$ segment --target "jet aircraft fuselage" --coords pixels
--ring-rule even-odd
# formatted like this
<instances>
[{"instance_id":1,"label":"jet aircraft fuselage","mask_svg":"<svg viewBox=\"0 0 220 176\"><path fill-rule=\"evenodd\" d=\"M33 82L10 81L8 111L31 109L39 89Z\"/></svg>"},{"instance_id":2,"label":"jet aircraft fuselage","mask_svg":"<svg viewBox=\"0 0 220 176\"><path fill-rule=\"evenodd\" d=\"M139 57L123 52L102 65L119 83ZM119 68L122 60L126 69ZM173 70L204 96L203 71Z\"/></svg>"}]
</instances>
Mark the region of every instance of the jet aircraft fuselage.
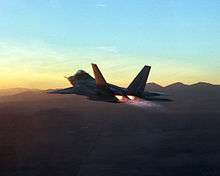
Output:
<instances>
[{"instance_id":1,"label":"jet aircraft fuselage","mask_svg":"<svg viewBox=\"0 0 220 176\"><path fill-rule=\"evenodd\" d=\"M68 80L72 85L73 86L65 89L63 89L50 91L50 93L69 94L75 94L84 95L93 100L97 100L111 102L121 102L132 101L136 99L136 98L140 98L146 100L169 100L165 98L161 98L162 93L153 92L145 91L146 82L151 68L150 66L144 66L142 70L140 72L127 88L120 87L106 82L97 65L96 64L92 64L92 66L94 74L94 78L84 71L82 70L76 71L78 72L74 75L69 77L66 77Z\"/></svg>"}]
</instances>

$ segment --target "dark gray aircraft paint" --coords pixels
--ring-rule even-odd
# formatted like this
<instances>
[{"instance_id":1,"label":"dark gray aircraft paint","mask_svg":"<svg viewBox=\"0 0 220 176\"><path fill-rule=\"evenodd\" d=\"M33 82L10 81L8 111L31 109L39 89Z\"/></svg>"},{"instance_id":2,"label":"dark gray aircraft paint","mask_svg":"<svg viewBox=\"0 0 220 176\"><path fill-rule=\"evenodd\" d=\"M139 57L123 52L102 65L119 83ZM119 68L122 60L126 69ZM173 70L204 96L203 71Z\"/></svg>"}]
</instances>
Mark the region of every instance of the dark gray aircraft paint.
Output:
<instances>
[{"instance_id":1,"label":"dark gray aircraft paint","mask_svg":"<svg viewBox=\"0 0 220 176\"><path fill-rule=\"evenodd\" d=\"M127 88L120 87L112 84L107 83L101 72L96 64L92 64L92 67L94 74L95 79L83 70L79 70L75 75L68 77L67 78L72 85L73 86L68 88L57 90L52 90L48 92L50 93L67 94L75 94L87 96L88 98L92 100L112 102L123 102L131 100L133 100L136 98L140 98L146 100L148 100L169 101L169 99L162 97L165 95L162 93L145 91L145 88L146 84L150 71L151 67L145 65L143 68Z\"/></svg>"}]
</instances>

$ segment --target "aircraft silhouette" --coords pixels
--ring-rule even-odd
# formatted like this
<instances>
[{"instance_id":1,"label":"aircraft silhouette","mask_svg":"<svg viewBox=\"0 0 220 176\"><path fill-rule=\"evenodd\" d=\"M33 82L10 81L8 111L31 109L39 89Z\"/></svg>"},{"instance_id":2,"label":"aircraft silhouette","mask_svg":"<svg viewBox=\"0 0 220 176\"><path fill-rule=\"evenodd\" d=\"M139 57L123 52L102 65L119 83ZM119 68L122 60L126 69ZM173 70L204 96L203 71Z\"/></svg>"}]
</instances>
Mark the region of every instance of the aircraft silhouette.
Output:
<instances>
[{"instance_id":1,"label":"aircraft silhouette","mask_svg":"<svg viewBox=\"0 0 220 176\"><path fill-rule=\"evenodd\" d=\"M127 88L120 87L106 82L106 81L101 72L96 64L92 64L92 67L94 74L95 79L86 72L82 70L78 70L76 74L72 76L68 77L64 77L68 79L68 80L72 85L72 87L66 88L65 89L53 90L49 91L49 93L64 94L75 94L87 96L89 99L99 101L104 101L109 102L120 103L129 101L133 101L137 99L152 100L165 101L169 101L169 99L161 97L165 94L164 93L154 92L145 91L145 88L148 77L150 72L151 66L149 66L145 65L139 73Z\"/></svg>"}]
</instances>

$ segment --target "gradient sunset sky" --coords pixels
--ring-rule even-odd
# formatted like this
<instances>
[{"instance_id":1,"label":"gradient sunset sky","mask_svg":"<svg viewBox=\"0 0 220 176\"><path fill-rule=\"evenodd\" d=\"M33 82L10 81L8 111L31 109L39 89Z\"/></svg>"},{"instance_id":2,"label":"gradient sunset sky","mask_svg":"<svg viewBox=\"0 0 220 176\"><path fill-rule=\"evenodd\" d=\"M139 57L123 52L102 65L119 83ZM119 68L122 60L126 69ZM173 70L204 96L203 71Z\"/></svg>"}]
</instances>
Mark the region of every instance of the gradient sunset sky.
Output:
<instances>
[{"instance_id":1,"label":"gradient sunset sky","mask_svg":"<svg viewBox=\"0 0 220 176\"><path fill-rule=\"evenodd\" d=\"M124 86L127 86L133 78L145 64L153 66L148 81L166 85L175 82L181 82L190 84L195 82L204 81L216 84L220 84L220 0L115 0L82 0L78 1L64 0L15 0L11 1L7 0L0 0L0 76L0 88L23 87L44 89L65 87L69 85L63 76L73 75L78 69L83 69L92 74L90 63L94 62L98 64L107 81Z\"/></svg>"}]
</instances>

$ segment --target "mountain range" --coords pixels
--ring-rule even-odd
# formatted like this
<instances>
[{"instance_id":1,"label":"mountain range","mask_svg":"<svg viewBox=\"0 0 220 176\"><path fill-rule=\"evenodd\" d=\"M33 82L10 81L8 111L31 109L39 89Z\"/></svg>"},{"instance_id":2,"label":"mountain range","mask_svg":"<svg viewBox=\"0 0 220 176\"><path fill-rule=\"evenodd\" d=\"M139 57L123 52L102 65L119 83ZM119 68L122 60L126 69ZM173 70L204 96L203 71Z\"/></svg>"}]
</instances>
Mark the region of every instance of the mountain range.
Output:
<instances>
[{"instance_id":1,"label":"mountain range","mask_svg":"<svg viewBox=\"0 0 220 176\"><path fill-rule=\"evenodd\" d=\"M179 82L174 83L167 86L162 86L156 83L152 82L146 84L146 88L144 88L148 91L152 91L163 92L170 94L180 93L182 92L187 93L191 92L192 93L207 93L212 95L218 93L220 93L220 85L217 85L204 82L199 82L194 84L190 84L190 85ZM39 89L21 88L10 88L8 89L0 89L0 96L9 96L19 94L25 92L32 92L43 91Z\"/></svg>"},{"instance_id":2,"label":"mountain range","mask_svg":"<svg viewBox=\"0 0 220 176\"><path fill-rule=\"evenodd\" d=\"M179 82L174 83L167 86L162 86L156 83L152 82L146 84L146 90L153 91L170 91L175 90L179 89L177 90L190 89L204 89L202 90L209 89L219 89L220 87L220 85L217 85L204 82L200 82L193 84L186 84Z\"/></svg>"},{"instance_id":3,"label":"mountain range","mask_svg":"<svg viewBox=\"0 0 220 176\"><path fill-rule=\"evenodd\" d=\"M0 89L0 97L3 96L9 96L19 94L25 92L32 92L41 91L39 89L35 89L23 88L11 88L7 89Z\"/></svg>"}]
</instances>

